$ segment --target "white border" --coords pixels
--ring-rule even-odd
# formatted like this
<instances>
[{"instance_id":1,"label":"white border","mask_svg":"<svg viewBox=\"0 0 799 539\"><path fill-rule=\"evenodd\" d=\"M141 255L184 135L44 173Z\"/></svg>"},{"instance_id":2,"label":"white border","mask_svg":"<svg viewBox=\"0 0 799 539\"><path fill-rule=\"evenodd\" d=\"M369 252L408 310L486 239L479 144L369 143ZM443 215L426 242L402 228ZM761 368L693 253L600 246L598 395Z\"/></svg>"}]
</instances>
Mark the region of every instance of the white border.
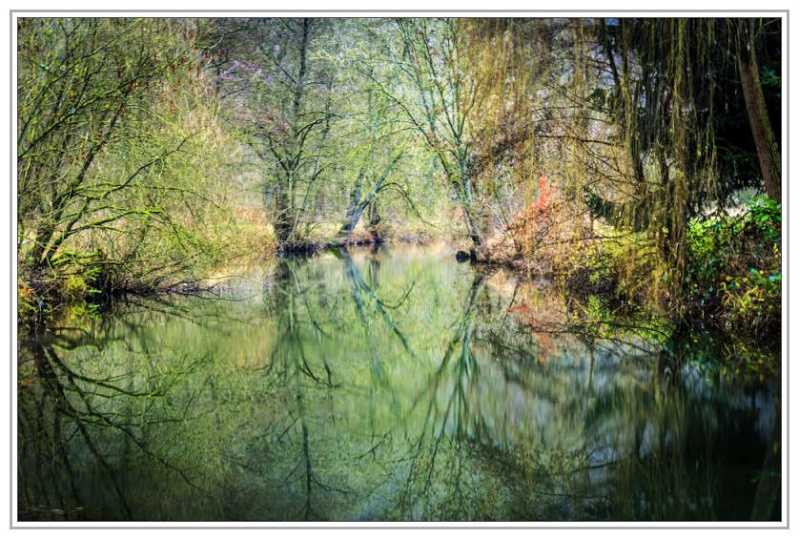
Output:
<instances>
[{"instance_id":1,"label":"white border","mask_svg":"<svg viewBox=\"0 0 799 539\"><path fill-rule=\"evenodd\" d=\"M793 236L787 209L790 205L789 156L792 152L789 116L790 75L793 62L790 35L790 10L785 3L757 2L757 10L742 2L716 2L718 6L707 7L708 1L699 9L695 2L674 2L666 9L641 10L640 2L627 2L628 6L596 10L596 3L558 1L559 10L541 10L533 3L493 1L487 10L484 2L452 1L439 3L432 9L429 1L404 1L402 8L374 9L375 2L336 2L333 7L323 2L291 1L292 10L285 10L276 2L264 2L261 6L249 1L243 8L231 7L229 2L224 2L225 10L219 10L219 2L199 1L190 3L190 9L170 8L165 10L162 2L148 0L139 2L136 8L108 9L108 2L78 2L65 9L62 1L32 1L9 11L9 38L0 40L0 57L11 58L9 83L0 90L3 102L9 104L8 142L11 195L11 211L8 217L9 231L1 236L0 250L11 254L9 264L0 271L11 271L4 281L12 285L2 291L9 296L6 327L11 328L9 370L0 369L4 377L10 372L6 387L10 387L10 414L0 414L9 420L12 437L9 446L2 443L3 469L10 471L10 489L0 489L0 506L10 507L8 528L15 530L65 530L79 532L112 529L193 529L200 531L262 529L277 531L302 529L333 532L342 530L357 531L415 528L414 532L456 530L459 534L496 529L505 531L534 529L538 531L616 529L623 533L645 529L669 533L673 530L703 530L703 534L716 530L724 533L724 537L750 537L752 529L790 529L789 456L789 385L790 366L788 345L790 292L789 241L783 242L784 288L783 300L782 455L783 475L782 522L773 524L740 522L726 523L542 523L512 522L490 523L305 523L283 522L209 524L200 522L154 523L21 523L16 521L16 325L16 272L14 239L17 206L15 154L13 144L16 124L15 57L12 44L16 42L16 17L29 15L50 16L101 16L150 15L158 17L212 17L256 15L261 16L290 16L312 12L323 16L340 17L438 16L493 17L499 16L554 17L594 16L695 17L752 16L783 17L783 97L783 203L785 241Z\"/></svg>"}]
</instances>

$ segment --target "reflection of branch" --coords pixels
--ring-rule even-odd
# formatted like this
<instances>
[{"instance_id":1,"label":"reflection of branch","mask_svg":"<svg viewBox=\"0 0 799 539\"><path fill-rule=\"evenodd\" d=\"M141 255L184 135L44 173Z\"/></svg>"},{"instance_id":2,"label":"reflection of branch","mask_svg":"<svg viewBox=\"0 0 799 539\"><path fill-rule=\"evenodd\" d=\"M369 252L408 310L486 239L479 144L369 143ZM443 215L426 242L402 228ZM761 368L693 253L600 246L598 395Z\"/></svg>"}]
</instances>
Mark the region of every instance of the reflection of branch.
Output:
<instances>
[{"instance_id":1,"label":"reflection of branch","mask_svg":"<svg viewBox=\"0 0 799 539\"><path fill-rule=\"evenodd\" d=\"M310 520L311 515L316 515L311 506L312 484L312 478L313 474L309 446L308 426L306 420L306 415L303 398L299 384L297 384L297 390L296 399L301 428L302 438L302 454L304 459L305 469L305 484L306 492L305 515L305 520Z\"/></svg>"},{"instance_id":2,"label":"reflection of branch","mask_svg":"<svg viewBox=\"0 0 799 539\"><path fill-rule=\"evenodd\" d=\"M570 299L562 310L552 306L536 307L527 303L512 301L507 312L513 314L519 328L525 333L546 336L553 335L557 336L566 335L575 337L590 350L601 350L613 351L619 347L625 347L625 355L629 355L631 349L650 356L654 351L652 347L652 335L662 340L670 335L653 323L644 324L626 321L616 314L608 304L582 306L575 303Z\"/></svg>"},{"instance_id":3,"label":"reflection of branch","mask_svg":"<svg viewBox=\"0 0 799 539\"><path fill-rule=\"evenodd\" d=\"M121 424L113 422L109 416L98 412L95 412L88 398L89 394L76 385L70 372L67 377L73 390L77 393L83 402L86 408L85 415L91 418L99 419L100 423L117 429L125 434L141 449L143 453L149 456L167 468L175 471L183 478L186 483L200 491L205 492L203 489L190 480L184 471L174 466L168 462L162 457L153 453L147 448L145 443L134 435L130 428ZM139 397L150 397L159 391L148 393L126 393L132 396ZM56 362L61 365L64 365L55 355L54 351L50 350L49 355ZM70 406L75 414L74 419L77 420L79 412ZM85 381L90 381L90 378L80 377ZM82 429L83 424L79 424Z\"/></svg>"},{"instance_id":4,"label":"reflection of branch","mask_svg":"<svg viewBox=\"0 0 799 539\"><path fill-rule=\"evenodd\" d=\"M389 432L385 432L373 446L363 453L354 457L355 460L359 460L363 459L371 454L372 460L376 459L377 449L385 445L389 445L392 443L393 439L391 431L387 431Z\"/></svg>"},{"instance_id":5,"label":"reflection of branch","mask_svg":"<svg viewBox=\"0 0 799 539\"><path fill-rule=\"evenodd\" d=\"M54 350L45 348L45 353L50 361L58 366L60 371L65 374L70 383L75 388L79 387L75 384L74 380L79 380L94 385L109 389L118 393L134 397L150 397L163 396L163 392L159 390L148 392L138 392L126 390L100 379L92 378L81 375L68 368L56 355ZM110 397L100 392L91 392L79 389L80 396L91 395L103 396Z\"/></svg>"},{"instance_id":6,"label":"reflection of branch","mask_svg":"<svg viewBox=\"0 0 799 539\"><path fill-rule=\"evenodd\" d=\"M421 495L425 497L429 493L438 456L443 442L448 438L446 432L450 419L455 419L454 435L448 442L458 445L469 436L470 429L476 433L485 433L488 429L484 418L481 413L470 414L468 395L470 386L477 381L478 368L472 349L472 344L475 328L474 323L478 302L484 288L483 274L477 273L464 302L463 312L453 336L447 345L444 355L429 384L414 400L411 407L412 411L425 397L428 403L422 430L417 441L410 449L413 455L403 498L411 495L415 476L424 475L424 481L421 487ZM459 359L454 362L456 383L445 404L443 412L439 415L440 423L436 429L437 395L445 379L447 368L452 363L453 358ZM429 450L429 460L425 463L421 461L426 439L432 439L432 445ZM460 463L453 480L460 481ZM473 421L473 425L464 425L465 421ZM456 492L460 492L460 488L456 486Z\"/></svg>"},{"instance_id":7,"label":"reflection of branch","mask_svg":"<svg viewBox=\"0 0 799 539\"><path fill-rule=\"evenodd\" d=\"M69 490L77 512L77 519L85 518L84 508L85 504L75 481L76 474L71 463L64 439L58 438L59 434L66 431L62 421L63 417L72 418L75 414L63 413L69 409L69 403L62 386L52 382L56 379L51 366L43 355L40 347L32 347L36 368L43 381L41 386L45 391L39 395L43 398L36 403L36 411L24 413L25 407L21 401L18 415L20 455L25 455L23 461L34 460L33 466L19 464L18 475L22 481L28 467L34 469L39 489L46 491L59 486L58 471L65 470L69 483ZM43 508L39 505L42 500L26 497L25 503L20 502L17 517L21 520L38 520L44 516L47 521L60 512L66 519L71 519L64 500L61 507L53 507L53 502L46 502L48 506ZM95 448L82 425L78 424L77 431L83 436L90 451L98 460L101 468L107 472L111 480L111 485L116 493L125 516L131 519L131 511L109 466ZM49 432L53 435L49 446L38 445L30 449L24 446L27 439L40 440ZM51 425L44 424L48 418L44 411L44 407L52 398L56 403ZM30 481L25 478L24 484L26 488L20 487L19 492L20 501L27 492ZM43 455L45 447L55 448L55 454ZM28 428L27 419L37 422ZM47 511L46 515L40 514L42 509ZM75 435L71 432L67 442Z\"/></svg>"},{"instance_id":8,"label":"reflection of branch","mask_svg":"<svg viewBox=\"0 0 799 539\"><path fill-rule=\"evenodd\" d=\"M341 255L345 261L347 276L350 281L354 299L358 308L361 320L368 334L370 331L365 308L365 303L362 294L369 299L386 324L389 329L401 342L405 350L413 356L413 353L407 340L404 335L395 324L391 316L387 313L386 309L394 309L399 307L406 301L415 285L414 281L410 286L403 294L399 301L394 305L390 305L385 301L378 298L373 290L364 280L360 272L347 251L342 250Z\"/></svg>"},{"instance_id":9,"label":"reflection of branch","mask_svg":"<svg viewBox=\"0 0 799 539\"><path fill-rule=\"evenodd\" d=\"M40 340L34 348L35 359L40 376L48 382L48 387L57 404L58 417L64 416L70 418L83 439L88 449L108 475L127 518L133 517L111 467L101 454L91 437L86 427L90 425L110 427L122 433L136 445L143 453L166 468L174 471L189 485L201 492L208 494L190 479L185 471L173 465L163 457L154 453L147 448L145 443L134 434L130 427L113 420L110 414L97 411L91 400L96 397L113 398L119 395L123 395L134 398L149 398L155 395L164 393L158 391L144 392L130 391L104 381L78 374L68 368L56 354L54 349ZM83 404L83 410L79 410L70 400L66 392L74 393ZM90 386L99 386L106 390L111 390L111 394L98 391L90 391L82 387L77 382Z\"/></svg>"},{"instance_id":10,"label":"reflection of branch","mask_svg":"<svg viewBox=\"0 0 799 539\"><path fill-rule=\"evenodd\" d=\"M302 323L300 319L297 299L300 298L311 325L315 328L318 333L326 337L330 336L321 326L314 316L309 300L307 287L301 287L294 263L287 259L282 259L276 275L279 285L273 297L280 302L277 306L281 315L279 319L282 326L275 349L275 354L280 350L295 350L299 353L299 357L295 359L297 369L315 382L331 388L338 387L332 380L332 371L325 356L321 356L322 365L325 371L326 380L322 380L314 371L308 359L304 345L304 339L301 333Z\"/></svg>"},{"instance_id":11,"label":"reflection of branch","mask_svg":"<svg viewBox=\"0 0 799 539\"><path fill-rule=\"evenodd\" d=\"M299 458L283 478L285 483L301 481L305 500L295 517L306 520L319 520L324 517L314 507L314 488L343 493L347 492L327 484L320 479L314 465L311 433L304 389L306 379L311 380L316 386L331 389L341 386L333 383L333 373L325 357L321 356L322 366L325 372L324 378L315 372L311 359L306 350L303 329L311 326L319 335L329 336L314 316L308 292L309 287L301 285L294 260L284 259L280 263L276 276L278 286L271 297L276 303L275 308L278 314L279 334L269 362L269 371L280 368L274 374L286 387L293 386L295 407L287 411L286 426L274 439L279 443L283 442L290 433L287 444L293 440L295 435L299 436Z\"/></svg>"}]
</instances>

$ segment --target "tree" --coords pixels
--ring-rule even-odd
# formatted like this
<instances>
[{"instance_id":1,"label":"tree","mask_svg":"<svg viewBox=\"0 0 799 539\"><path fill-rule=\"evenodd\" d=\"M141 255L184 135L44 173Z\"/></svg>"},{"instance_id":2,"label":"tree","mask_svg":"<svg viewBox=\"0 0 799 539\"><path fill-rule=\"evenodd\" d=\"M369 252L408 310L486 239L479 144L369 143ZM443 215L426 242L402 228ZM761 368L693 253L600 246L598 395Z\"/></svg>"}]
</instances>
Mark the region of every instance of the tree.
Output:
<instances>
[{"instance_id":1,"label":"tree","mask_svg":"<svg viewBox=\"0 0 799 539\"><path fill-rule=\"evenodd\" d=\"M195 171L214 161L223 141L207 139L214 126L213 103L204 92L204 83L192 45L198 29L193 20L106 18L45 19L20 19L18 27L18 124L17 128L18 212L20 255L33 274L70 265L96 268L91 272L98 288L116 271L122 280L161 282L171 274L190 270L200 253L210 254L213 247L203 229L215 230L216 222L209 225L204 216L215 204L217 184L212 186L213 175L197 177ZM199 111L195 105L202 99L205 106ZM202 142L204 153L194 150Z\"/></svg>"},{"instance_id":2,"label":"tree","mask_svg":"<svg viewBox=\"0 0 799 539\"><path fill-rule=\"evenodd\" d=\"M420 212L420 205L430 212L442 193L430 182L426 167L429 162L428 152L418 144L419 140L415 129L408 127L404 112L385 90L385 82L397 78L397 69L390 60L391 50L386 44L391 42L395 29L390 21L383 19L339 20L337 29L340 51L335 60L339 83L335 96L337 111L341 117L335 138L341 159L337 162L334 176L328 185L348 194L344 221L337 236L339 241L346 240L368 208L366 228L370 235L369 241L380 242L392 233L392 224L406 226L416 219L427 222Z\"/></svg>"},{"instance_id":3,"label":"tree","mask_svg":"<svg viewBox=\"0 0 799 539\"><path fill-rule=\"evenodd\" d=\"M766 193L774 202L781 203L781 160L780 153L770 120L762 85L760 80L756 36L759 30L757 19L735 19L736 50L741 83L744 99Z\"/></svg>"},{"instance_id":4,"label":"tree","mask_svg":"<svg viewBox=\"0 0 799 539\"><path fill-rule=\"evenodd\" d=\"M305 218L316 184L330 166L328 139L334 117L330 102L334 81L333 72L317 52L327 44L332 22L328 20L308 18L296 19L220 19L215 21L209 39L215 55L219 83L233 119L267 171L265 188L270 192L273 205L273 221L278 244L285 250L303 242L300 226Z\"/></svg>"},{"instance_id":5,"label":"tree","mask_svg":"<svg viewBox=\"0 0 799 539\"><path fill-rule=\"evenodd\" d=\"M385 97L402 111L404 120L419 136L427 149L435 155L443 171L448 186L463 211L464 223L473 248L473 254L477 259L486 260L489 255L486 245L486 239L476 206L474 179L470 169L474 155L470 112L475 108L478 92L478 82L470 77L463 49L465 45L462 22L455 19L399 19L394 21L395 32L399 39L399 50L390 41L381 44L386 48L398 79L391 81L371 78Z\"/></svg>"},{"instance_id":6,"label":"tree","mask_svg":"<svg viewBox=\"0 0 799 539\"><path fill-rule=\"evenodd\" d=\"M588 96L595 111L608 115L613 127L610 141L620 145L624 153L615 158L616 178L598 182L597 186L609 187L609 195L597 196L595 189L589 188L586 199L593 212L616 225L646 232L654 239L663 259L673 269L672 284L680 287L686 272L686 229L690 219L700 218L712 203L723 210L734 191L743 186L752 185L752 179L735 162L740 154L760 156L762 179L768 192L778 196L773 175L779 176L778 155L762 94L758 97L759 84L752 71L756 66L754 41L748 30L752 25L725 19L621 19L580 21L577 25L589 27L599 47L592 55L576 60L599 66L593 77L593 92ZM742 91L756 144L734 138L733 121L742 114L744 105L737 97Z\"/></svg>"},{"instance_id":7,"label":"tree","mask_svg":"<svg viewBox=\"0 0 799 539\"><path fill-rule=\"evenodd\" d=\"M48 265L62 243L69 237L86 229L104 226L124 216L128 210L115 208L104 203L110 195L130 185L139 174L135 173L121 183L111 182L100 186L88 182L89 172L108 145L116 140L128 122L132 122L143 105L142 98L145 89L159 81L175 58L157 59L154 44L141 38L153 37L142 21L91 19L21 20L19 27L19 65L18 184L20 199L20 219L37 221L33 257L37 265ZM174 148L140 166L142 171L152 166L178 148ZM92 213L103 214L93 221L85 219Z\"/></svg>"}]
</instances>

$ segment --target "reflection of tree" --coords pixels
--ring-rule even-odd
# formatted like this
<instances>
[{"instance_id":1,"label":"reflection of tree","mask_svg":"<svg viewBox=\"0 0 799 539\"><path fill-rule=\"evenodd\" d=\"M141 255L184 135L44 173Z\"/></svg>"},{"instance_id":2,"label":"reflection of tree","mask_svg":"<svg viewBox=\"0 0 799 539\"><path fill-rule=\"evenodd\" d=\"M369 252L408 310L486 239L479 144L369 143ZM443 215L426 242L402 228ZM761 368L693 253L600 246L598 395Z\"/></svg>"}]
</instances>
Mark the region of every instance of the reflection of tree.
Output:
<instances>
[{"instance_id":1,"label":"reflection of tree","mask_svg":"<svg viewBox=\"0 0 799 539\"><path fill-rule=\"evenodd\" d=\"M401 343L405 351L412 356L412 351L405 335L399 328L388 311L399 308L409 297L414 287L412 281L396 303L391 303L378 297L376 291L378 284L378 274L379 262L375 256L370 256L368 269L369 283L365 281L359 269L352 259L348 251L342 249L337 252L338 256L342 258L345 264L345 271L357 310L360 322L365 331L367 341L372 359L372 374L381 384L386 382L385 375L382 371L378 348L373 342L372 327L372 319L379 317L388 329Z\"/></svg>"},{"instance_id":2,"label":"reflection of tree","mask_svg":"<svg viewBox=\"0 0 799 539\"><path fill-rule=\"evenodd\" d=\"M318 383L331 387L335 385L332 380L332 371L325 355L320 354L322 375L318 366L315 366L306 349L307 328L319 337L326 337L327 333L318 318L321 314L311 304L311 292L313 284L302 281L298 273L299 268L305 263L305 259L299 257L280 261L276 274L276 288L268 298L271 304L271 309L278 317L278 337L270 367L281 369L284 376L292 373L296 370Z\"/></svg>"},{"instance_id":3,"label":"reflection of tree","mask_svg":"<svg viewBox=\"0 0 799 539\"><path fill-rule=\"evenodd\" d=\"M782 520L781 495L781 411L780 398L774 400L774 409L771 436L767 446L762 468L757 479L757 487L750 517L751 521Z\"/></svg>"},{"instance_id":4,"label":"reflection of tree","mask_svg":"<svg viewBox=\"0 0 799 539\"><path fill-rule=\"evenodd\" d=\"M48 340L34 339L23 349L32 351L32 362L37 376L36 381L30 381L20 389L18 414L19 442L19 519L24 520L148 519L147 515L136 514L128 498L133 496L120 464L132 459L135 452L150 462L172 472L197 491L204 491L189 475L188 471L172 463L169 458L151 449L145 434L149 422L185 421L186 416L167 417L155 410L159 400L170 390L166 380L143 380L138 388L134 374L102 377L84 375L61 360L56 348L73 348L91 345L91 339L59 339L51 335ZM86 477L100 474L87 485Z\"/></svg>"},{"instance_id":5,"label":"reflection of tree","mask_svg":"<svg viewBox=\"0 0 799 539\"><path fill-rule=\"evenodd\" d=\"M453 515L471 514L475 509L471 504L468 481L470 444L485 438L488 428L485 419L473 400L477 395L473 389L479 374L478 364L473 350L479 301L484 290L484 276L477 272L463 302L463 309L454 325L454 331L446 346L441 362L432 374L426 387L413 401L412 410L418 406L426 406L422 429L408 451L409 468L405 486L399 501L400 511L415 518L426 517L418 511L436 510ZM443 507L431 508L437 495L434 480L448 483L449 493ZM435 473L438 459L445 459L446 473Z\"/></svg>"},{"instance_id":6,"label":"reflection of tree","mask_svg":"<svg viewBox=\"0 0 799 539\"><path fill-rule=\"evenodd\" d=\"M550 411L546 429L553 438L559 422L566 422L566 432L579 433L579 442L566 447L568 454L558 458L566 466L541 461L540 454L557 454L558 448L533 443L527 452L502 455L501 461L515 464L507 469L531 468L525 475L537 485L524 494L528 505L557 518L640 520L696 520L746 518L750 509L730 507L726 490L736 490L744 500L751 495L751 489L735 478L759 473L747 456L760 452L757 433L742 434L739 429L751 429L759 412L753 408L735 410L727 394L696 393L696 372L683 369L682 353L687 345L697 347L696 340L676 333L669 334L647 320L642 324L593 309L582 309L557 325L551 317L542 321L526 316L526 331L558 334L560 343L571 341L584 347L590 361L587 386L579 381L584 368L562 359L558 365L550 363L543 373L532 370L518 378L526 379L531 394L543 397ZM767 511L775 508L767 485L764 489Z\"/></svg>"},{"instance_id":7,"label":"reflection of tree","mask_svg":"<svg viewBox=\"0 0 799 539\"><path fill-rule=\"evenodd\" d=\"M548 429L538 432L529 421L529 414L535 413L536 403L557 403L564 398L563 388L551 384L548 375L553 366L537 360L541 351L539 339L527 332L519 332L518 327L508 315L508 304L493 305L491 296L485 291L485 276L475 273L441 360L430 377L428 385L416 398L414 406L425 405L423 427L408 452L409 472L400 503L400 510L416 518L489 519L544 519L559 515L564 518L565 499L580 500L591 498L587 493L561 489L570 476L587 465L583 449L564 450L555 443L550 447L543 441ZM551 500L549 504L533 504L544 499ZM497 393L502 386L504 393Z\"/></svg>"},{"instance_id":8,"label":"reflection of tree","mask_svg":"<svg viewBox=\"0 0 799 539\"><path fill-rule=\"evenodd\" d=\"M668 377L656 375L657 354L647 356L635 346L614 343L606 330L587 342L590 327L602 328L601 320L547 301L529 304L550 317L531 327L519 323L518 312L507 312L524 293L496 295L493 278L459 268L384 263L381 255L361 259L355 254L335 260L284 260L263 304L238 310L243 323L226 325L229 303L215 307L199 301L201 326L192 311L138 314L120 324L97 325L51 342L21 348L20 357L32 376L20 380L20 517L55 518L50 508L69 511L63 518L128 519L141 518L255 520L361 519L534 520L693 518L767 517L779 509L779 414L762 416L774 402L770 394L732 401L727 386L703 385L681 370ZM534 330L552 335L547 361L540 362L541 344ZM382 363L384 376L376 378L370 359ZM724 505L740 497L740 508Z\"/></svg>"},{"instance_id":9,"label":"reflection of tree","mask_svg":"<svg viewBox=\"0 0 799 539\"><path fill-rule=\"evenodd\" d=\"M587 447L577 447L567 450L538 441L550 428L540 432L530 430L525 418L535 406L531 399L550 405L570 401L563 388L553 384L549 375L558 365L537 360L542 352L540 339L520 328L508 314L508 305L492 305L494 300L485 290L486 277L476 272L467 291L443 354L424 389L414 398L413 409L422 408L422 426L407 451L408 473L399 503L400 514L420 518L540 518L563 514L564 499L585 500L592 498L588 493L563 488L579 472L584 473L588 468ZM502 374L504 395L497 395L497 374ZM496 495L513 503L494 506ZM548 504L531 505L531 495L538 501L551 500Z\"/></svg>"},{"instance_id":10,"label":"reflection of tree","mask_svg":"<svg viewBox=\"0 0 799 539\"><path fill-rule=\"evenodd\" d=\"M283 259L276 274L276 284L269 297L269 312L276 318L277 337L266 373L273 380L278 380L286 395L284 417L268 427L281 447L280 455L296 455L276 464L282 470L280 481L300 487L302 502L285 498L286 508L272 507L263 509L283 520L288 517L309 520L329 518L336 504L349 499L353 504L357 494L348 485L350 473L346 471L348 455L341 455L338 462L331 463L329 453L338 441L324 438L337 419L334 396L354 389L353 380L338 380L328 360L329 349L340 345L337 332L348 319L344 314L352 304L358 322L364 328L366 345L370 351L372 363L371 373L373 382L381 380L380 368L381 340L374 335L373 320L379 320L392 336L400 342L404 350L410 354L409 342L394 320L390 311L400 307L407 299L412 289L412 284L397 302L388 302L377 296L379 261L371 256L366 280L346 250L335 253L344 263L344 276L349 289L343 304L337 304L336 291L322 290L316 276L308 275L303 259ZM390 433L383 432L372 422L369 448L363 454L355 455L349 465L360 466L367 455L375 456L380 445L391 443ZM329 405L321 410L315 405L322 397ZM352 356L351 361L358 363L359 358ZM377 391L371 383L368 391ZM384 480L373 478L376 485Z\"/></svg>"},{"instance_id":11,"label":"reflection of tree","mask_svg":"<svg viewBox=\"0 0 799 539\"><path fill-rule=\"evenodd\" d=\"M760 411L732 409L727 395L714 396L691 389L692 379L675 372L666 377L657 374L658 346L663 336L658 325L604 316L602 312L563 312L559 324L551 304L539 324L529 315L526 325L511 324L502 316L487 316L488 310L476 300L482 285L476 276L443 357L424 391L416 397L416 407L425 406L423 427L407 450L408 473L398 511L413 518L499 518L524 520L669 519L697 520L747 518L750 510L764 519L779 509L778 476L771 471L780 449L769 448L762 471L750 458L761 451L757 443L737 441L741 438L762 438L751 430ZM505 404L491 401L492 377L502 373ZM537 332L557 337L557 346L545 351L550 360L539 362L542 347ZM730 505L727 489L741 492L745 501L739 509ZM494 362L483 360L479 353L487 344ZM504 501L488 508L484 501L491 497ZM759 479L758 492L745 482ZM746 480L729 471L740 467Z\"/></svg>"},{"instance_id":12,"label":"reflection of tree","mask_svg":"<svg viewBox=\"0 0 799 539\"><path fill-rule=\"evenodd\" d=\"M332 390L341 386L334 379L334 375L325 353L308 349L311 335L324 340L329 339L330 332L324 328L318 303L321 296L302 270L306 260L302 257L281 259L275 275L275 286L268 298L270 312L277 318L277 339L265 374L272 380L278 380L287 397L285 416L269 426L270 433L278 433L275 438L279 444L299 444L298 460L284 473L283 480L287 484L300 483L303 493L301 507L290 507L285 510L295 512L290 518L309 520L325 519L324 511L316 506L317 502L325 503L324 495L331 492L347 494L346 489L339 488L330 482L323 480L314 459L320 452L314 448L313 423L314 418L307 406L307 400L319 398L314 392L320 389L327 392L327 399L331 404L328 417L318 419L325 421L335 421L335 413L332 404ZM276 517L281 520L287 519L284 514ZM291 454L287 449L283 454ZM264 508L269 511L275 508Z\"/></svg>"}]
</instances>

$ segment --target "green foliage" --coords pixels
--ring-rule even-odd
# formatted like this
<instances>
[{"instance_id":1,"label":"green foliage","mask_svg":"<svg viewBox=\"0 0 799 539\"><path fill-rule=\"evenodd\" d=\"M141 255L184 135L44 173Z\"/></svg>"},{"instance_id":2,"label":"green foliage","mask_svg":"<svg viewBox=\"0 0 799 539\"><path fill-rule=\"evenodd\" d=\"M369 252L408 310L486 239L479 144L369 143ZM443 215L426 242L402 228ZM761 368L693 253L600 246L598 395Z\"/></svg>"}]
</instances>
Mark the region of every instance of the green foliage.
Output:
<instances>
[{"instance_id":1,"label":"green foliage","mask_svg":"<svg viewBox=\"0 0 799 539\"><path fill-rule=\"evenodd\" d=\"M573 287L634 303L652 299L736 326L771 327L780 316L780 205L762 198L741 217L711 221L700 217L710 203L724 209L738 187L759 182L735 58L743 45L752 44L771 116L782 81L778 61L780 20L749 20L745 44L732 19L576 19L542 20L241 18L237 19L23 18L18 21L18 221L21 273L33 288L44 290L49 279L66 297L89 298L114 289L156 290L192 283L248 250L262 255L275 240L281 246L354 234L361 238L445 230L466 229L479 259L497 244L490 234L508 227L535 200L535 178L547 178L554 209L539 249L512 253L544 268L566 268ZM270 210L269 225L240 217L256 197ZM598 239L596 217L611 227Z\"/></svg>"},{"instance_id":2,"label":"green foliage","mask_svg":"<svg viewBox=\"0 0 799 539\"><path fill-rule=\"evenodd\" d=\"M773 68L765 67L761 69L760 78L761 84L765 87L777 88L777 89L781 88L782 80L781 76Z\"/></svg>"},{"instance_id":3,"label":"green foliage","mask_svg":"<svg viewBox=\"0 0 799 539\"><path fill-rule=\"evenodd\" d=\"M740 216L692 222L689 229L689 273L686 279L688 302L688 315L704 321L713 321L729 329L741 330L778 340L781 328L781 206L768 199L757 197Z\"/></svg>"},{"instance_id":4,"label":"green foliage","mask_svg":"<svg viewBox=\"0 0 799 539\"><path fill-rule=\"evenodd\" d=\"M781 242L781 224L782 210L781 205L770 199L765 197L756 197L749 209L752 222L763 235L766 242L775 244Z\"/></svg>"},{"instance_id":5,"label":"green foliage","mask_svg":"<svg viewBox=\"0 0 799 539\"><path fill-rule=\"evenodd\" d=\"M652 313L663 314L664 308L668 308L668 296L666 284L666 270L660 261L655 247L645 235L632 233L620 234L603 228L604 239L592 241L565 259L562 265L555 268L555 272L566 275L562 282L570 294L581 296L596 294L602 296L606 302L612 302L617 313L623 312L632 313L645 309Z\"/></svg>"},{"instance_id":6,"label":"green foliage","mask_svg":"<svg viewBox=\"0 0 799 539\"><path fill-rule=\"evenodd\" d=\"M97 301L101 293L129 290L153 290L196 281L214 265L229 261L238 243L230 205L240 203L242 196L231 196L234 183L227 180L234 171L227 162L239 152L221 127L215 95L210 92L210 79L203 74L193 44L202 21L174 19L20 19L19 30L18 216L20 273L50 309L73 300Z\"/></svg>"}]
</instances>

